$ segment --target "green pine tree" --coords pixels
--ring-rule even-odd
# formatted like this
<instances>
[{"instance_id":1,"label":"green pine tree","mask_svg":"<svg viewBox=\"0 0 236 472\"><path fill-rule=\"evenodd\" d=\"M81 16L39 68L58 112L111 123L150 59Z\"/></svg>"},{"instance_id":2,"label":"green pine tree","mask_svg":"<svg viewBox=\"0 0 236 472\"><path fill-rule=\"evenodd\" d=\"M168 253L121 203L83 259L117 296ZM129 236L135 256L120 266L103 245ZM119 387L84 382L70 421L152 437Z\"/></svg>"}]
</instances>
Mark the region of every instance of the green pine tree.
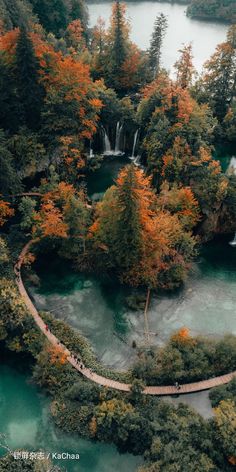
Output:
<instances>
[{"instance_id":1,"label":"green pine tree","mask_svg":"<svg viewBox=\"0 0 236 472\"><path fill-rule=\"evenodd\" d=\"M69 10L65 1L66 0L32 0L33 7L33 11L37 14L40 22L47 32L52 32L57 36L62 31L66 29L68 22L68 18Z\"/></svg>"},{"instance_id":2,"label":"green pine tree","mask_svg":"<svg viewBox=\"0 0 236 472\"><path fill-rule=\"evenodd\" d=\"M0 0L0 17L6 30L10 30L16 27L26 27L29 22L37 22L36 18L33 14L32 10L32 6L28 0Z\"/></svg>"},{"instance_id":3,"label":"green pine tree","mask_svg":"<svg viewBox=\"0 0 236 472\"><path fill-rule=\"evenodd\" d=\"M120 236L115 241L114 248L116 255L116 259L120 266L127 270L131 268L139 260L141 245L141 237L140 208L139 202L140 196L136 190L140 184L138 180L135 166L131 165L126 167L126 171L123 178L120 182L117 188L117 207L119 210L119 217L116 224L116 234Z\"/></svg>"},{"instance_id":4,"label":"green pine tree","mask_svg":"<svg viewBox=\"0 0 236 472\"><path fill-rule=\"evenodd\" d=\"M119 0L114 4L112 15L111 34L110 52L109 71L111 82L111 86L118 90L121 88L121 80L123 73L122 67L127 56L127 47L128 49L127 40L127 24L122 6Z\"/></svg>"},{"instance_id":5,"label":"green pine tree","mask_svg":"<svg viewBox=\"0 0 236 472\"><path fill-rule=\"evenodd\" d=\"M11 133L17 131L19 124L21 121L21 108L16 95L16 88L15 81L14 72L11 65L6 62L2 56L0 59L0 128L10 132Z\"/></svg>"},{"instance_id":6,"label":"green pine tree","mask_svg":"<svg viewBox=\"0 0 236 472\"><path fill-rule=\"evenodd\" d=\"M0 130L0 194L4 195L9 194L13 194L21 190L21 185L19 177L15 169L13 156L8 147L8 143L5 135L3 131L4 130Z\"/></svg>"},{"instance_id":7,"label":"green pine tree","mask_svg":"<svg viewBox=\"0 0 236 472\"><path fill-rule=\"evenodd\" d=\"M235 99L236 91L236 27L234 24L229 30L227 37L227 41L217 46L216 51L211 58L206 64L205 69L206 72L203 78L203 92L207 101L209 102L213 109L215 115L221 123L222 122L230 106Z\"/></svg>"},{"instance_id":8,"label":"green pine tree","mask_svg":"<svg viewBox=\"0 0 236 472\"><path fill-rule=\"evenodd\" d=\"M88 11L87 6L84 1L85 0L71 0L71 4L70 17L70 21L77 20L75 19L80 19L81 22L85 31L87 30L88 22Z\"/></svg>"},{"instance_id":9,"label":"green pine tree","mask_svg":"<svg viewBox=\"0 0 236 472\"><path fill-rule=\"evenodd\" d=\"M35 55L35 54L32 42L27 31L23 28L20 32L16 48L15 71L19 102L23 108L24 122L30 129L37 129L39 125L41 108L42 106L44 91L42 86L39 81L39 63Z\"/></svg>"},{"instance_id":10,"label":"green pine tree","mask_svg":"<svg viewBox=\"0 0 236 472\"><path fill-rule=\"evenodd\" d=\"M166 16L162 13L156 17L154 24L154 31L153 31L150 45L149 54L149 59L150 67L154 78L154 80L158 73L159 73L161 61L162 46L164 37L166 32L167 28L168 25Z\"/></svg>"}]
</instances>

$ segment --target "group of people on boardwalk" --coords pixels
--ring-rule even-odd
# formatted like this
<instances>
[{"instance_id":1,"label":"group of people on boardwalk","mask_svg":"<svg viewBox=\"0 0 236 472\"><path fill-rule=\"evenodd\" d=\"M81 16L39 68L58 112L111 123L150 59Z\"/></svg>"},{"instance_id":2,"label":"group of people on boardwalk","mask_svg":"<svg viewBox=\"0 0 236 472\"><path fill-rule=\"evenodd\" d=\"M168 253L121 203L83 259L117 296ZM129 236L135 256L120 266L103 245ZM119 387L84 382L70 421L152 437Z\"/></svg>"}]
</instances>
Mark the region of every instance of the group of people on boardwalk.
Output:
<instances>
[{"instance_id":1,"label":"group of people on boardwalk","mask_svg":"<svg viewBox=\"0 0 236 472\"><path fill-rule=\"evenodd\" d=\"M71 357L80 368L82 371L85 367L80 357L79 357L75 354L71 353Z\"/></svg>"},{"instance_id":2,"label":"group of people on boardwalk","mask_svg":"<svg viewBox=\"0 0 236 472\"><path fill-rule=\"evenodd\" d=\"M15 267L15 271L18 284L20 281L20 269L17 265Z\"/></svg>"},{"instance_id":3,"label":"group of people on boardwalk","mask_svg":"<svg viewBox=\"0 0 236 472\"><path fill-rule=\"evenodd\" d=\"M79 356L75 354L70 352L70 356L71 358L80 369L81 370L85 369L86 368L82 361L82 360ZM50 332L49 327L46 323L45 325L45 330L48 332ZM58 339L58 345L64 348L64 347ZM91 376L93 374L91 369L88 369Z\"/></svg>"}]
</instances>

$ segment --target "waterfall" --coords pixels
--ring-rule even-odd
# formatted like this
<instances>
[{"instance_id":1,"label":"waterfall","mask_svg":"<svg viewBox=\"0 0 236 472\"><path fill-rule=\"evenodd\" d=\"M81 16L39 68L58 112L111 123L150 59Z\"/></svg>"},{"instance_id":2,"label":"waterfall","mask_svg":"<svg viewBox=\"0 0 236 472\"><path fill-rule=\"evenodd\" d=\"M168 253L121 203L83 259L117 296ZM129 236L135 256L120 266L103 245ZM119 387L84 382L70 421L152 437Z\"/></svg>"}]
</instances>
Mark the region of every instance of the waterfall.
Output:
<instances>
[{"instance_id":1,"label":"waterfall","mask_svg":"<svg viewBox=\"0 0 236 472\"><path fill-rule=\"evenodd\" d=\"M236 246L236 231L234 237L234 238L229 244L234 247Z\"/></svg>"},{"instance_id":2,"label":"waterfall","mask_svg":"<svg viewBox=\"0 0 236 472\"><path fill-rule=\"evenodd\" d=\"M135 158L135 152L137 144L138 137L139 131L139 129L138 129L135 131L134 138L132 152L132 154L130 158L133 162L134 164L138 166L140 163L140 157L138 154Z\"/></svg>"},{"instance_id":3,"label":"waterfall","mask_svg":"<svg viewBox=\"0 0 236 472\"><path fill-rule=\"evenodd\" d=\"M121 134L123 126L124 125L119 123L121 122L117 122L116 131L115 148L115 154L122 154L122 151L120 149L120 142Z\"/></svg>"},{"instance_id":4,"label":"waterfall","mask_svg":"<svg viewBox=\"0 0 236 472\"><path fill-rule=\"evenodd\" d=\"M101 128L103 129L104 137L104 155L110 155L112 154L110 141L107 133L105 129L106 128Z\"/></svg>"},{"instance_id":5,"label":"waterfall","mask_svg":"<svg viewBox=\"0 0 236 472\"><path fill-rule=\"evenodd\" d=\"M137 129L134 135L134 140L133 144L132 153L131 159L134 159L135 157L135 152L137 141L139 130L140 129Z\"/></svg>"},{"instance_id":6,"label":"waterfall","mask_svg":"<svg viewBox=\"0 0 236 472\"><path fill-rule=\"evenodd\" d=\"M92 143L90 139L90 143L89 156L90 159L94 157L93 148L92 147Z\"/></svg>"},{"instance_id":7,"label":"waterfall","mask_svg":"<svg viewBox=\"0 0 236 472\"><path fill-rule=\"evenodd\" d=\"M135 157L133 162L134 162L135 165L138 166L140 165L141 156L139 155Z\"/></svg>"},{"instance_id":8,"label":"waterfall","mask_svg":"<svg viewBox=\"0 0 236 472\"><path fill-rule=\"evenodd\" d=\"M236 157L233 156L230 161L227 171L227 174L230 175L236 175Z\"/></svg>"}]
</instances>

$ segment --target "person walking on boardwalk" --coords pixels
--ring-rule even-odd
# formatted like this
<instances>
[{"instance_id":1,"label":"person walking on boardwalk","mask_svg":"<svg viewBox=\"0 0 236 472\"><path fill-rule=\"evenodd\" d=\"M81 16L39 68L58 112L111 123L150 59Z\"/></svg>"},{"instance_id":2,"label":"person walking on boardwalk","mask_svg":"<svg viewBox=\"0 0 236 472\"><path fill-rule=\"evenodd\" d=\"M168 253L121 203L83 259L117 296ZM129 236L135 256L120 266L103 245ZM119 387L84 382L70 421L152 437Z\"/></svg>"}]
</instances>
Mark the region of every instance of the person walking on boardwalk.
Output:
<instances>
[{"instance_id":1,"label":"person walking on boardwalk","mask_svg":"<svg viewBox=\"0 0 236 472\"><path fill-rule=\"evenodd\" d=\"M175 382L175 386L177 390L178 391L179 391L181 387L179 383L177 381Z\"/></svg>"}]
</instances>

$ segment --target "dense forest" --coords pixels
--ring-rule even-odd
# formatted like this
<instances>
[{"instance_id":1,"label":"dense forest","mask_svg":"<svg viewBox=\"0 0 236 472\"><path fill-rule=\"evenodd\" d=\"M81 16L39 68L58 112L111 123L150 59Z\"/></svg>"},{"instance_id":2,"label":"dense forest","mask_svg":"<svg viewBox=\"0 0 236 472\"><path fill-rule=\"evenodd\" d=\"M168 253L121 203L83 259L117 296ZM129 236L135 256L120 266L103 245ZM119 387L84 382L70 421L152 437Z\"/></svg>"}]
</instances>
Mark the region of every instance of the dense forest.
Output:
<instances>
[{"instance_id":1,"label":"dense forest","mask_svg":"<svg viewBox=\"0 0 236 472\"><path fill-rule=\"evenodd\" d=\"M236 5L234 0L192 0L186 12L192 17L204 19L210 19L222 21L227 21L233 23L236 21Z\"/></svg>"},{"instance_id":2,"label":"dense forest","mask_svg":"<svg viewBox=\"0 0 236 472\"><path fill-rule=\"evenodd\" d=\"M14 274L13 268L23 247L32 239L33 243L23 262L23 278L34 277L35 261L44 255L69 260L77 272L111 280L129 289L135 299L139 289L143 296L158 291L169 293L183 286L202 245L219 235L230 235L236 231L236 178L234 168L224 173L216 156L220 149L236 150L236 26L231 24L224 42L219 44L200 74L194 69L191 43L182 46L174 66L174 77L162 67L163 42L168 26L167 18L162 14L156 17L148 51L140 50L131 40L125 5L117 1L113 4L109 26L100 17L94 28L88 28L88 11L82 0L0 0L1 29L0 34L0 249L0 350L25 360L32 370L32 380L50 396L52 417L58 428L92 440L116 444L119 451L144 456L145 462L139 472L230 472L236 465L236 380L211 392L214 417L207 421L184 404L177 406L142 393L145 385L161 385L202 380L236 370L236 338L232 335L210 340L201 336L192 336L186 327L173 334L165 346L139 349L136 362L128 372L118 372L101 365L85 337L49 313L39 313L46 325L70 351L77 353L91 370L112 379L130 383L131 389L127 394L100 386L82 377L68 362L63 351L51 345L35 324L18 290L19 274ZM123 143L124 154L133 157L134 136L140 158L123 167L112 184L97 202L90 198L87 187L87 177L112 156L106 153L108 140L115 152L117 133ZM192 16L233 18L234 1L223 10L206 2L198 9L199 1L194 1L189 11ZM17 461L17 472L55 471L59 469L48 462ZM0 443L9 454L0 459L0 472L16 472L16 466L0 429Z\"/></svg>"}]
</instances>

